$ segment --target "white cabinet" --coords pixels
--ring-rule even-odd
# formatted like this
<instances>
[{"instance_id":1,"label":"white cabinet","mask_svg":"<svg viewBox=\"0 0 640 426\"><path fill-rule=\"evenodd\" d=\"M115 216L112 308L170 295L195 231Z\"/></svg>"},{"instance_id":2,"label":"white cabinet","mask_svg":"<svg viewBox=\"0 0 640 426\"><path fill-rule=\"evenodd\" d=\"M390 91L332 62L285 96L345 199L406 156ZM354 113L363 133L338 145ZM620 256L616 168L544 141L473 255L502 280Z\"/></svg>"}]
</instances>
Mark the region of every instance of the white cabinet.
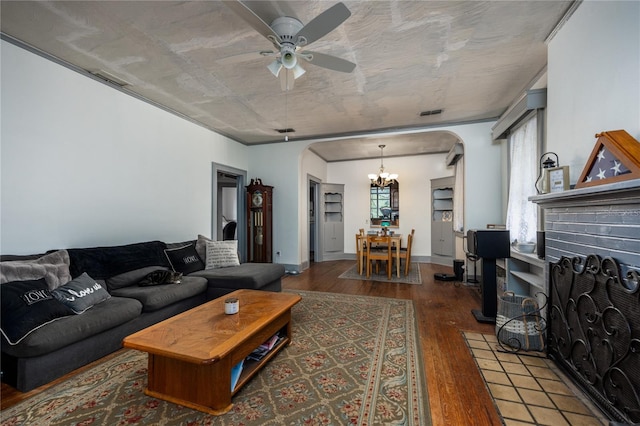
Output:
<instances>
[{"instance_id":1,"label":"white cabinet","mask_svg":"<svg viewBox=\"0 0 640 426\"><path fill-rule=\"evenodd\" d=\"M344 251L344 184L322 184L320 194L320 203L321 213L320 217L321 225L321 240L322 246L320 247L321 257L320 261L339 259L343 257Z\"/></svg>"},{"instance_id":2,"label":"white cabinet","mask_svg":"<svg viewBox=\"0 0 640 426\"><path fill-rule=\"evenodd\" d=\"M431 179L431 232L432 260L436 261L450 261L454 256L453 209L454 177Z\"/></svg>"}]
</instances>

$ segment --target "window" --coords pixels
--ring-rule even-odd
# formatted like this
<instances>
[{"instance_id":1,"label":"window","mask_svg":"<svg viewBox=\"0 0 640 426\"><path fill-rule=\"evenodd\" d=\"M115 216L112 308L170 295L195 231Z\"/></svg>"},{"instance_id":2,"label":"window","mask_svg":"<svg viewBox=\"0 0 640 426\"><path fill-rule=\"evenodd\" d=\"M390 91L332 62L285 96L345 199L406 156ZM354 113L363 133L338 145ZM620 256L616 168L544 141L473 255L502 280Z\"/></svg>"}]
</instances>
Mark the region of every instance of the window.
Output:
<instances>
[{"instance_id":1,"label":"window","mask_svg":"<svg viewBox=\"0 0 640 426\"><path fill-rule=\"evenodd\" d=\"M387 187L380 188L372 183L370 187L370 222L371 226L399 227L399 183L395 181Z\"/></svg>"},{"instance_id":2,"label":"window","mask_svg":"<svg viewBox=\"0 0 640 426\"><path fill-rule=\"evenodd\" d=\"M538 173L538 155L539 149L538 120L535 112L532 117L526 121L509 135L508 140L510 156L509 190L506 225L510 232L511 241L526 242L536 242L537 221L537 206L527 199L531 196L537 195L535 184Z\"/></svg>"}]
</instances>

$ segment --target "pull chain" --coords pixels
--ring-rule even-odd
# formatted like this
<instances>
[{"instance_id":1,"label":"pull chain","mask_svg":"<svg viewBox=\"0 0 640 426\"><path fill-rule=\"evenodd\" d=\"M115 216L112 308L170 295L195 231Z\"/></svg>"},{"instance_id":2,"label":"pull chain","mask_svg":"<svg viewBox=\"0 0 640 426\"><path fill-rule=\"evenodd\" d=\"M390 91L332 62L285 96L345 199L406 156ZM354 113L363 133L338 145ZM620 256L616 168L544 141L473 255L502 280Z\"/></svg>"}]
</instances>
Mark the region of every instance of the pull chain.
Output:
<instances>
[{"instance_id":1,"label":"pull chain","mask_svg":"<svg viewBox=\"0 0 640 426\"><path fill-rule=\"evenodd\" d=\"M288 82L289 74L287 71L286 75L286 79L285 98L285 139L284 137L285 142L288 142L288 122L287 118L288 112L288 93L289 89Z\"/></svg>"}]
</instances>

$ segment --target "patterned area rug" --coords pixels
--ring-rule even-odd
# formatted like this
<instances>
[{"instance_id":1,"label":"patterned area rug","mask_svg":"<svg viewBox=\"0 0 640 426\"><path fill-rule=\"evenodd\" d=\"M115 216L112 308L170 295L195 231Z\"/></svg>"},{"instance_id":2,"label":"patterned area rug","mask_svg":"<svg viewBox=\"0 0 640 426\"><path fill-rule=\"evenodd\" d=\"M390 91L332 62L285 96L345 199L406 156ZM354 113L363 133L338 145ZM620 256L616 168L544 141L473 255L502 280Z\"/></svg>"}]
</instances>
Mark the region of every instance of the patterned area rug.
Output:
<instances>
[{"instance_id":1,"label":"patterned area rug","mask_svg":"<svg viewBox=\"0 0 640 426\"><path fill-rule=\"evenodd\" d=\"M233 408L228 414L217 417L147 396L143 393L147 380L147 354L132 350L124 350L95 367L1 412L2 425L112 425L149 424L160 425L359 425L430 425L431 421L413 302L407 300L300 291L294 291L302 296L302 301L293 307L293 342L267 364L233 399Z\"/></svg>"},{"instance_id":2,"label":"patterned area rug","mask_svg":"<svg viewBox=\"0 0 640 426\"><path fill-rule=\"evenodd\" d=\"M381 270L381 274L372 273L368 279L365 274L360 275L355 264L338 277L343 279L364 280L392 283L418 284L422 284L422 282L419 265L418 263L412 263L409 269L409 273L406 277L401 269L400 277L397 277L394 269L391 279L388 279L385 273Z\"/></svg>"}]
</instances>

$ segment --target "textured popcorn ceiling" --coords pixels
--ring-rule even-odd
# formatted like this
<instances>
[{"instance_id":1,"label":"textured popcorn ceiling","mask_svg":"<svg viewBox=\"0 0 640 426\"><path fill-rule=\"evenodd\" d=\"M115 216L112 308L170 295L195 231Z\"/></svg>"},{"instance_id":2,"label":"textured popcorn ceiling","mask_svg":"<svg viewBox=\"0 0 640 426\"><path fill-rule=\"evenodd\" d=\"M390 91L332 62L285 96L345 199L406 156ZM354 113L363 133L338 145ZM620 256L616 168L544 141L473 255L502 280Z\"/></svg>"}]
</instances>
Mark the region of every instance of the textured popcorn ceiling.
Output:
<instances>
[{"instance_id":1,"label":"textured popcorn ceiling","mask_svg":"<svg viewBox=\"0 0 640 426\"><path fill-rule=\"evenodd\" d=\"M295 128L290 140L359 135L403 129L416 129L442 123L457 123L498 117L547 63L545 41L571 4L566 1L344 1L353 15L338 28L311 45L308 49L341 57L357 64L353 73L345 74L303 63L307 73L295 81L295 89L284 94L277 79L265 67L274 59L250 53L273 49L270 43L219 1L90 1L54 2L4 1L0 4L1 32L88 71L102 70L128 83L125 89L178 112L207 127L246 144L281 141L285 138L274 129ZM447 151L456 139L446 131L432 133L341 139L316 145L313 150L329 161L380 156L378 144L386 143L385 156ZM336 2L330 1L256 1L247 3L267 24L280 15L294 16L305 24ZM443 114L420 117L420 111L443 109Z\"/></svg>"}]
</instances>

